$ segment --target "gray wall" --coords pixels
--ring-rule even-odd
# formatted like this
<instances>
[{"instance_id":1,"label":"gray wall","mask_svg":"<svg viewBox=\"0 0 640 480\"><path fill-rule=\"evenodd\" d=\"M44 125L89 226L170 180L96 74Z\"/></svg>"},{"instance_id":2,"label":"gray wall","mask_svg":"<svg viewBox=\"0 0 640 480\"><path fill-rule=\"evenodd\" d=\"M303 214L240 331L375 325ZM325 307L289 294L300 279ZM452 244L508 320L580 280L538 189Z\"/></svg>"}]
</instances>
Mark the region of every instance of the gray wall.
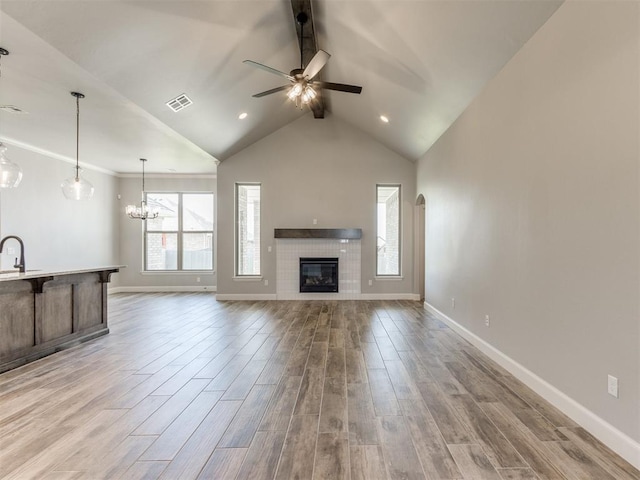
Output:
<instances>
[{"instance_id":1,"label":"gray wall","mask_svg":"<svg viewBox=\"0 0 640 480\"><path fill-rule=\"evenodd\" d=\"M273 234L274 228L362 228L362 292L366 294L393 293L414 293L412 257L413 253L413 205L415 201L415 164L394 153L364 133L330 116L321 120L314 119L310 114L304 116L226 160L218 166L218 243L218 262L219 268L218 293L233 294L276 294L276 255ZM268 287L262 282L234 281L234 186L236 182L260 182L262 186L261 250L263 278L269 280ZM375 277L375 255L376 183L402 183L403 209L403 281L374 281L370 288L367 281ZM272 253L268 252L267 246L273 246Z\"/></svg>"},{"instance_id":2,"label":"gray wall","mask_svg":"<svg viewBox=\"0 0 640 480\"><path fill-rule=\"evenodd\" d=\"M560 8L418 163L418 192L426 196L426 301L632 438L640 441L640 344L639 267L640 263L639 140L639 5L635 2L565 2ZM607 373L620 378L620 399L607 395ZM483 326L486 313L491 316L491 328Z\"/></svg>"},{"instance_id":3,"label":"gray wall","mask_svg":"<svg viewBox=\"0 0 640 480\"><path fill-rule=\"evenodd\" d=\"M27 269L56 269L92 267L119 264L118 229L116 195L117 179L112 176L87 169L81 174L95 186L94 196L90 201L69 201L63 196L60 185L63 180L75 174L75 168L71 164L7 144L7 156L23 169L23 180L17 188L0 190L0 236L18 235L25 241ZM2 268L12 268L14 255L2 254ZM116 283L120 274L112 276L112 281Z\"/></svg>"},{"instance_id":4,"label":"gray wall","mask_svg":"<svg viewBox=\"0 0 640 480\"><path fill-rule=\"evenodd\" d=\"M141 196L141 177L119 177L118 190L121 198L118 202L118 207L120 230L120 244L121 262L128 267L120 273L120 286L124 289L142 289L154 287L159 288L179 287L175 289L213 289L216 285L216 274L192 273L165 273L161 272L143 273L143 224L141 220L128 218L124 212L127 205L132 204L139 204ZM183 192L194 191L214 193L214 202L217 203L216 186L216 178L201 176L195 177L160 177L152 175L145 175L145 190L156 192ZM214 218L214 270L216 270L216 227Z\"/></svg>"}]
</instances>

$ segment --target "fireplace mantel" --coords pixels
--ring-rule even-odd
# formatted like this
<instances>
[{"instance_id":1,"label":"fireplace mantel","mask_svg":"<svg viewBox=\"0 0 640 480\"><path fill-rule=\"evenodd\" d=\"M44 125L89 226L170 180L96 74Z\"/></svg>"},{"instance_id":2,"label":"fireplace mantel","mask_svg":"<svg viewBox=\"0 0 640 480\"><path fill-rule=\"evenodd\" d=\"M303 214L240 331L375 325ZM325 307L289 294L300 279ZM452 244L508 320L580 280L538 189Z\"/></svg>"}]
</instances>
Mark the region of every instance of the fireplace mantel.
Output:
<instances>
[{"instance_id":1,"label":"fireplace mantel","mask_svg":"<svg viewBox=\"0 0 640 480\"><path fill-rule=\"evenodd\" d=\"M361 239L362 235L362 229L358 228L345 229L339 228L341 229L274 229L274 238L311 239Z\"/></svg>"}]
</instances>

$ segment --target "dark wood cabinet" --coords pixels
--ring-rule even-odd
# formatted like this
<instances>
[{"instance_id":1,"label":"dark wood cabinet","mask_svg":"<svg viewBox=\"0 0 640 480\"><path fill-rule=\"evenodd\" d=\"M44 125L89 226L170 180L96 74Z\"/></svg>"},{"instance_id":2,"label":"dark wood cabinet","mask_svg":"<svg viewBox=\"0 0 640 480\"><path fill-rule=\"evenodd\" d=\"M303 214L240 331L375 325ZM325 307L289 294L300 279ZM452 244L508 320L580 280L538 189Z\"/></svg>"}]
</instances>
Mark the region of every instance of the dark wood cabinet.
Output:
<instances>
[{"instance_id":1,"label":"dark wood cabinet","mask_svg":"<svg viewBox=\"0 0 640 480\"><path fill-rule=\"evenodd\" d=\"M107 318L107 287L111 274L119 271L119 267L110 267L104 269L75 271L59 273L53 272L11 276L0 279L0 373L11 369L63 349L108 333Z\"/></svg>"}]
</instances>

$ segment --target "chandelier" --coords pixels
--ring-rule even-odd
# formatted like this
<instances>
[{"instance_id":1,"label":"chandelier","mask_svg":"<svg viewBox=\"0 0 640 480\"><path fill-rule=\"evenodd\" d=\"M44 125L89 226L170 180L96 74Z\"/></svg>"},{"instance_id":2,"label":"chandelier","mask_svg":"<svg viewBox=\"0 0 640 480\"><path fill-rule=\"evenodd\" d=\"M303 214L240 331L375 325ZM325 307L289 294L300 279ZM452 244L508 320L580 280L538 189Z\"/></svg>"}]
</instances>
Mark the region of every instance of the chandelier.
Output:
<instances>
[{"instance_id":1,"label":"chandelier","mask_svg":"<svg viewBox=\"0 0 640 480\"><path fill-rule=\"evenodd\" d=\"M75 176L69 178L63 181L61 187L64 195L67 199L74 200L86 200L91 198L94 192L94 188L90 182L80 177L79 156L79 99L86 97L82 93L76 92L71 92L71 95L76 98L76 159Z\"/></svg>"},{"instance_id":2,"label":"chandelier","mask_svg":"<svg viewBox=\"0 0 640 480\"><path fill-rule=\"evenodd\" d=\"M133 205L128 205L125 211L127 215L131 218L144 220L157 218L160 213L148 207L145 200L145 188L144 165L147 159L141 158L140 160L142 163L142 184L141 201L139 206Z\"/></svg>"}]
</instances>

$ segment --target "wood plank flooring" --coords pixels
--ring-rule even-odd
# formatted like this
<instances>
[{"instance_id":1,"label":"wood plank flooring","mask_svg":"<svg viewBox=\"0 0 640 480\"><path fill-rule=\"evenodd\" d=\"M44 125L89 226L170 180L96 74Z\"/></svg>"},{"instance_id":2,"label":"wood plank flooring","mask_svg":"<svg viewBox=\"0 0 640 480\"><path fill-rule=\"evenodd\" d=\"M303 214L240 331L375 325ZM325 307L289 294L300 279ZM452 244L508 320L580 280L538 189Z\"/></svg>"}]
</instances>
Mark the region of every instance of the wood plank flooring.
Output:
<instances>
[{"instance_id":1,"label":"wood plank flooring","mask_svg":"<svg viewBox=\"0 0 640 480\"><path fill-rule=\"evenodd\" d=\"M286 302L217 302L211 293L193 294L119 294L109 296L109 335L0 375L0 478L14 480L95 479L349 479L354 480L399 479L493 479L640 480L639 472L445 326L415 302L400 301Z\"/></svg>"}]
</instances>

